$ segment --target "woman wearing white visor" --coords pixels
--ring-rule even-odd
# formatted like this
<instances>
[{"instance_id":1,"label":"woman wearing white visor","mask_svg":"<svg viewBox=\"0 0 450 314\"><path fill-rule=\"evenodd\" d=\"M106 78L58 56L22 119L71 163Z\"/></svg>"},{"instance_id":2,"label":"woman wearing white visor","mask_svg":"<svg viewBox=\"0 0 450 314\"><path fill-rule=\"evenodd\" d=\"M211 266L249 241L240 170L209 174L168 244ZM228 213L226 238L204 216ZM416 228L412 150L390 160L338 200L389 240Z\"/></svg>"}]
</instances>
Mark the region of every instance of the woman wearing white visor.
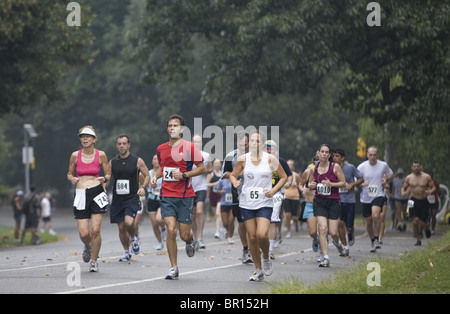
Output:
<instances>
[{"instance_id":1,"label":"woman wearing white visor","mask_svg":"<svg viewBox=\"0 0 450 314\"><path fill-rule=\"evenodd\" d=\"M83 257L84 262L89 263L89 271L94 272L98 271L98 267L97 260L102 241L100 231L103 215L107 211L108 199L103 185L110 179L111 174L106 154L102 151L94 148L97 141L97 137L93 126L85 126L79 130L78 134L83 148L71 154L67 178L72 184L76 185L76 189L73 206L74 210L74 216L77 222L80 238L84 244ZM100 168L102 167L104 175L100 177ZM91 219L91 225L89 228L89 219Z\"/></svg>"}]
</instances>

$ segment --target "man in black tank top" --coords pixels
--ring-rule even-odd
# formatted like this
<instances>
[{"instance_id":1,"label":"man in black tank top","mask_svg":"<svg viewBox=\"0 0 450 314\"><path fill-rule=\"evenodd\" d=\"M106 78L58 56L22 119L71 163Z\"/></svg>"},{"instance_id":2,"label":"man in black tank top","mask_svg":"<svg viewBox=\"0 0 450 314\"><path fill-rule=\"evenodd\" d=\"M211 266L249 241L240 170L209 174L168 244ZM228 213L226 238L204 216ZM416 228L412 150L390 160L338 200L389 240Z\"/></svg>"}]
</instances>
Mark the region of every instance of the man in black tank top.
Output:
<instances>
[{"instance_id":1,"label":"man in black tank top","mask_svg":"<svg viewBox=\"0 0 450 314\"><path fill-rule=\"evenodd\" d=\"M110 216L111 223L117 223L119 228L119 237L125 251L123 256L118 261L127 261L131 259L131 254L129 249L130 243L134 254L138 254L140 250L138 241L134 225L134 221L137 213L140 209L140 196L144 196L150 180L148 168L142 159L130 153L130 145L128 135L119 135L116 140L116 147L119 154L110 161L110 166L112 178L112 183L113 197L111 205ZM139 184L139 173L143 173L144 181L142 185Z\"/></svg>"}]
</instances>

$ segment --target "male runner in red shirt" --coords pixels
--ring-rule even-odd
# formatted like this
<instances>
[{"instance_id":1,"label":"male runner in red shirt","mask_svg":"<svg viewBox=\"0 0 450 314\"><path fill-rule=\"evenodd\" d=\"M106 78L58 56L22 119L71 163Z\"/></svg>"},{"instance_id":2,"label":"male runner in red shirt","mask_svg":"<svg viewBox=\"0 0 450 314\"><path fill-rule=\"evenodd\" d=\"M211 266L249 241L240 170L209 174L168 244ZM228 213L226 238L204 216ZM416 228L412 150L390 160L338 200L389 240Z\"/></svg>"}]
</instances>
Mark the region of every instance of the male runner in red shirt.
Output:
<instances>
[{"instance_id":1,"label":"male runner in red shirt","mask_svg":"<svg viewBox=\"0 0 450 314\"><path fill-rule=\"evenodd\" d=\"M177 222L179 222L180 236L182 240L186 242L186 253L191 258L195 253L193 235L191 231L191 227L193 210L193 199L195 195L190 178L205 173L206 171L200 151L195 147L193 143L182 139L182 134L185 124L184 118L179 115L171 115L167 121L167 131L169 135L169 141L160 145L157 149L157 157L161 166L162 172L153 177L151 183L153 187L156 187L156 180L163 176L163 181L160 194L161 213L167 227L167 239L166 243L171 265L171 269L164 279L178 279L179 274L177 262L177 245L176 241L177 227ZM197 167L192 170L194 163Z\"/></svg>"}]
</instances>

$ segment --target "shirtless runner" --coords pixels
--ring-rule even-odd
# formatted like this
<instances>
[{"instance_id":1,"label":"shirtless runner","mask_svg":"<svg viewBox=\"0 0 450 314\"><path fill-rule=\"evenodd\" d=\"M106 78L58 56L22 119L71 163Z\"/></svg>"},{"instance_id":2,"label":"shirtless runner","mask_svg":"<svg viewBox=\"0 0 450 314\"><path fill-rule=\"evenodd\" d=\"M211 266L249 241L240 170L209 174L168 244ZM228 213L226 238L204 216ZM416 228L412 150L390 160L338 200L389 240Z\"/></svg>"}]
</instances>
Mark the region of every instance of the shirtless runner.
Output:
<instances>
[{"instance_id":1,"label":"shirtless runner","mask_svg":"<svg viewBox=\"0 0 450 314\"><path fill-rule=\"evenodd\" d=\"M426 236L428 239L431 235L427 222L429 216L430 206L427 197L435 192L435 186L430 175L422 171L422 167L419 161L413 161L412 166L412 173L406 177L405 182L402 188L402 195L404 198L408 198L410 192L411 196L408 202L411 217L413 217L413 228L417 241L415 245L420 247L421 243L420 235L422 230L425 229Z\"/></svg>"}]
</instances>

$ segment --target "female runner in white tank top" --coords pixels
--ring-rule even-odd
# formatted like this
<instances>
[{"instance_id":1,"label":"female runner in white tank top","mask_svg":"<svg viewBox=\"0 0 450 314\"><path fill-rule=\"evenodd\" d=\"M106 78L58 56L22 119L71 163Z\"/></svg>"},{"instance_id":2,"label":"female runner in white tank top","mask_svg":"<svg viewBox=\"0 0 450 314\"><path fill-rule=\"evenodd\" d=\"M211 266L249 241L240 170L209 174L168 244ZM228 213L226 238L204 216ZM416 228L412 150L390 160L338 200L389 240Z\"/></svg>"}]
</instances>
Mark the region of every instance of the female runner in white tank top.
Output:
<instances>
[{"instance_id":1,"label":"female runner in white tank top","mask_svg":"<svg viewBox=\"0 0 450 314\"><path fill-rule=\"evenodd\" d=\"M287 177L277 158L263 151L264 136L261 133L255 132L250 135L249 145L250 153L240 156L230 176L230 182L236 189L242 185L242 192L239 197L239 204L242 218L245 224L248 233L249 247L251 253L254 261L256 270L250 278L250 281L261 281L264 277L264 275L269 276L272 272L272 263L269 258L269 241L268 234L273 205L272 196L285 185L287 181ZM272 172L277 171L280 181L272 188ZM261 249L263 253L264 272L263 273L260 250ZM244 181L237 179L242 172Z\"/></svg>"}]
</instances>

